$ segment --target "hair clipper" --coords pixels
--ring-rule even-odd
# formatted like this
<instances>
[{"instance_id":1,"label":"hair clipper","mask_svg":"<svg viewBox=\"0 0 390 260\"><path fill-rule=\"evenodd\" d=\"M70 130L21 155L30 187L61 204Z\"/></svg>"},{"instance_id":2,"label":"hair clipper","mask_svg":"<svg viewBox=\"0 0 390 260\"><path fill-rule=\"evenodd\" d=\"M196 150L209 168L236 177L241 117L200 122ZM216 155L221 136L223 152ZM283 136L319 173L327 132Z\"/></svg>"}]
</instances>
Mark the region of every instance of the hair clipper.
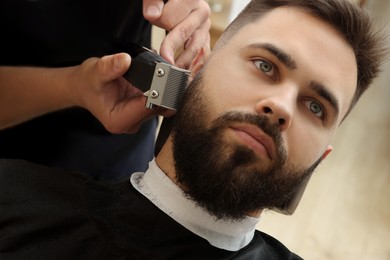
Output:
<instances>
[{"instance_id":1,"label":"hair clipper","mask_svg":"<svg viewBox=\"0 0 390 260\"><path fill-rule=\"evenodd\" d=\"M173 110L177 110L179 104L182 98L184 91L187 87L188 79L190 75L190 71L176 67L168 62L156 53L138 44L131 43L128 50L132 60L129 70L122 76L134 86L141 90L147 98L145 107L152 109L155 105Z\"/></svg>"}]
</instances>

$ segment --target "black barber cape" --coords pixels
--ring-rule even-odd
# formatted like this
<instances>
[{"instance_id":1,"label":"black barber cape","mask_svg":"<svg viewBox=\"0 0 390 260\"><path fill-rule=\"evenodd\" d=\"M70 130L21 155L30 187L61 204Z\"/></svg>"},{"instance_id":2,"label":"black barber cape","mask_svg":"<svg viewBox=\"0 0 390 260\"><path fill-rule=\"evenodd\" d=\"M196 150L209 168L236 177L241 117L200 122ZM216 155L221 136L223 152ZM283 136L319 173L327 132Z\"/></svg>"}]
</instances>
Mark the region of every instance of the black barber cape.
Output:
<instances>
[{"instance_id":1,"label":"black barber cape","mask_svg":"<svg viewBox=\"0 0 390 260\"><path fill-rule=\"evenodd\" d=\"M231 252L213 247L204 239L190 232L156 207L146 198L133 188L128 178L116 183L109 184L92 180L86 176L52 169L20 160L0 160L0 259L5 260L44 259L100 259L104 260L119 259L229 259L263 259L267 260L282 259L301 259L278 241L267 234L257 231L251 243L239 251Z\"/></svg>"}]
</instances>

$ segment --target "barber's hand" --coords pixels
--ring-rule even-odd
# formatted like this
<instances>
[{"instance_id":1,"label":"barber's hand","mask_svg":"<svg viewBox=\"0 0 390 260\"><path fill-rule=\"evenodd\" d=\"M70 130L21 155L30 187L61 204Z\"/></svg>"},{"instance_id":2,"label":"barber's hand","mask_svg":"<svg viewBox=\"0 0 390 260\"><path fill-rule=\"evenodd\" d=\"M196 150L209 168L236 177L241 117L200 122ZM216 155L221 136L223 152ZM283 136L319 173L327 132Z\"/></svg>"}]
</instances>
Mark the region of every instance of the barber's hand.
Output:
<instances>
[{"instance_id":1,"label":"barber's hand","mask_svg":"<svg viewBox=\"0 0 390 260\"><path fill-rule=\"evenodd\" d=\"M146 97L144 97L142 92L136 88L121 76L128 70L131 63L131 58L128 54L122 53L113 55L105 56L101 58L90 58L84 61L80 66L76 66L71 76L75 81L71 90L71 94L76 104L89 110L105 127L109 131L113 133L132 133L136 132L145 120L157 114L170 115L174 113L165 109L159 108L153 110L145 108Z\"/></svg>"},{"instance_id":2,"label":"barber's hand","mask_svg":"<svg viewBox=\"0 0 390 260\"><path fill-rule=\"evenodd\" d=\"M209 17L210 13L209 5L203 0L169 0L165 5L163 0L143 0L143 9L144 17L152 24L169 31L168 35L164 39L160 48L160 55L176 66L184 68L188 68L191 62L202 47L210 50L210 36L209 32L211 24ZM175 60L175 53L182 48L181 54Z\"/></svg>"}]
</instances>

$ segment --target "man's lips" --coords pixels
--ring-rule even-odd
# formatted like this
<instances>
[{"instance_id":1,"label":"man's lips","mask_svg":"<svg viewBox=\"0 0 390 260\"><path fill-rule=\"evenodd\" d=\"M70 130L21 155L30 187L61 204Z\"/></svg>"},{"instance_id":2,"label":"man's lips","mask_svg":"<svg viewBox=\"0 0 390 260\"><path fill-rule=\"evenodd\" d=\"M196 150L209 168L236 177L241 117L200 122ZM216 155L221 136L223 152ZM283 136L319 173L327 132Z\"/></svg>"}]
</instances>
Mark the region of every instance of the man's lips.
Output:
<instances>
[{"instance_id":1,"label":"man's lips","mask_svg":"<svg viewBox=\"0 0 390 260\"><path fill-rule=\"evenodd\" d=\"M240 124L231 126L230 127L236 134L239 138L245 145L249 147L257 153L263 154L265 153L271 160L274 158L275 148L274 143L270 137L262 131L259 127L249 124Z\"/></svg>"}]
</instances>

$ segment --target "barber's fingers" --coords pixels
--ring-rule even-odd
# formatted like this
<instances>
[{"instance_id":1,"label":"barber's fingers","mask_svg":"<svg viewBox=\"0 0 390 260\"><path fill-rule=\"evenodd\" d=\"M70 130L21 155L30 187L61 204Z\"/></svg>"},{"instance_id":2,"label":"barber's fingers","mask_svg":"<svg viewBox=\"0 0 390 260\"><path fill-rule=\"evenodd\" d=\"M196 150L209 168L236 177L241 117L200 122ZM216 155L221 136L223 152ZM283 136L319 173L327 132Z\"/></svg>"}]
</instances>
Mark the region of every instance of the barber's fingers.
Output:
<instances>
[{"instance_id":1,"label":"barber's fingers","mask_svg":"<svg viewBox=\"0 0 390 260\"><path fill-rule=\"evenodd\" d=\"M120 103L113 109L109 111L108 119L109 117L111 121L106 121L105 127L109 132L114 133L134 133L138 131L144 121L152 117L157 115L161 115L165 117L170 117L174 115L176 111L157 106L151 109L145 107L146 98L142 96L138 96L126 101Z\"/></svg>"},{"instance_id":2,"label":"barber's fingers","mask_svg":"<svg viewBox=\"0 0 390 260\"><path fill-rule=\"evenodd\" d=\"M118 90L117 91L121 93L127 98L136 97L142 95L143 93L142 91L135 87L122 77L125 72L129 69L131 62L131 58L129 54L125 53L120 53L111 55L104 56L98 60L97 65L98 69L98 73L95 74L97 80L99 81L97 85L105 86L100 84L107 84L111 83L113 89L114 85Z\"/></svg>"},{"instance_id":3,"label":"barber's fingers","mask_svg":"<svg viewBox=\"0 0 390 260\"><path fill-rule=\"evenodd\" d=\"M174 57L176 52L181 49L186 47L185 44L191 38L195 38L189 46L188 52L196 53L198 49L209 45L210 13L209 5L203 0L169 0L166 4L162 6L161 15L151 16L146 10L151 10L152 3L156 5L156 9L160 10L162 1L154 0L144 0L144 16L153 24L164 29L169 31L168 36L164 39L161 47L160 48L160 54L171 63L174 63Z\"/></svg>"},{"instance_id":4,"label":"barber's fingers","mask_svg":"<svg viewBox=\"0 0 390 260\"><path fill-rule=\"evenodd\" d=\"M179 24L190 16L195 14L197 20L191 22L197 27L210 17L210 9L208 4L203 0L170 0L164 4L162 0L144 0L144 17L152 23L157 26L170 31L172 30ZM157 12L161 12L160 16ZM148 6L145 5L147 1Z\"/></svg>"},{"instance_id":5,"label":"barber's fingers","mask_svg":"<svg viewBox=\"0 0 390 260\"><path fill-rule=\"evenodd\" d=\"M210 49L210 36L209 32L210 26L210 21L204 23L201 27L196 30L186 42L182 48L181 52L179 54L175 59L175 65L179 67L188 69L190 67L191 63L197 55L202 49L209 51ZM163 41L160 52L164 52L165 45ZM170 35L166 36L169 37Z\"/></svg>"},{"instance_id":6,"label":"barber's fingers","mask_svg":"<svg viewBox=\"0 0 390 260\"><path fill-rule=\"evenodd\" d=\"M166 17L171 18L166 24L170 23L175 26L167 29L170 31L166 38L164 39L160 48L160 54L171 62L183 68L187 68L199 50L204 47L208 47L210 45L209 40L209 30L211 24L209 18L210 12L208 4L202 0L198 1L180 0L175 0L182 2L183 8L178 12L172 13L176 10L168 8L169 4L173 4L175 2L168 2L164 9L162 18ZM175 54L180 48L184 50L186 54L176 61L173 60ZM186 15L185 19L181 19Z\"/></svg>"},{"instance_id":7,"label":"barber's fingers","mask_svg":"<svg viewBox=\"0 0 390 260\"><path fill-rule=\"evenodd\" d=\"M153 22L160 18L162 11L164 7L164 1L162 0L143 0L143 14L145 19L149 21L153 24Z\"/></svg>"},{"instance_id":8,"label":"barber's fingers","mask_svg":"<svg viewBox=\"0 0 390 260\"><path fill-rule=\"evenodd\" d=\"M127 100L124 100L116 105L113 109L107 111L109 113L108 117L110 120L106 121L105 128L112 133L136 133L144 121L151 117L155 115L155 111L152 110L145 107L146 98L142 96L138 96Z\"/></svg>"},{"instance_id":9,"label":"barber's fingers","mask_svg":"<svg viewBox=\"0 0 390 260\"><path fill-rule=\"evenodd\" d=\"M129 54L125 53L119 53L117 54L116 54L104 56L98 60L96 66L97 64L98 74L99 76L101 81L108 82L116 79L120 77L129 69L131 62L131 58Z\"/></svg>"},{"instance_id":10,"label":"barber's fingers","mask_svg":"<svg viewBox=\"0 0 390 260\"><path fill-rule=\"evenodd\" d=\"M128 82L122 76L128 69L132 60L129 55L125 53L120 53L112 55L104 56L101 58L91 58L87 61L93 63L89 73L87 75L90 79L83 89L85 89L84 97L84 105L104 126L109 132L116 133L134 132L145 119L151 116L154 113L145 109L145 97L143 97L143 93Z\"/></svg>"},{"instance_id":11,"label":"barber's fingers","mask_svg":"<svg viewBox=\"0 0 390 260\"><path fill-rule=\"evenodd\" d=\"M95 90L97 97L88 107L94 116L98 118L99 120L109 132L117 134L126 133L136 133L144 121L153 116L160 114L168 117L173 115L174 111L159 107L151 109L145 107L146 99L141 91L133 86L122 77L123 73L126 72L129 67L131 60L130 55L123 53L105 56L97 60L95 64L98 72L92 74L95 80L102 83L96 83L99 88ZM98 58L91 58L92 61Z\"/></svg>"}]
</instances>

